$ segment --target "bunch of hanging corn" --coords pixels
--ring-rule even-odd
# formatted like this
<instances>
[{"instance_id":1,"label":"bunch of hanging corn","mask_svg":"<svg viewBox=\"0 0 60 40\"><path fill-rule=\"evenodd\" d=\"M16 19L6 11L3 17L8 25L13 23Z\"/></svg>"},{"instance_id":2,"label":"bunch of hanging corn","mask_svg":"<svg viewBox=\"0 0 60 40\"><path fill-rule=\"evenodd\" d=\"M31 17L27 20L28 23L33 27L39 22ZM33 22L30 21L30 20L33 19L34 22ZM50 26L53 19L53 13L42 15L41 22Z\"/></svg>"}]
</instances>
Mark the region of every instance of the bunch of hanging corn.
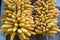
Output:
<instances>
[{"instance_id":1,"label":"bunch of hanging corn","mask_svg":"<svg viewBox=\"0 0 60 40\"><path fill-rule=\"evenodd\" d=\"M32 3L28 0L4 0L4 5L5 3L4 10L4 15L2 17L2 27L1 28L3 29L0 30L3 34L7 35L11 35L10 40L14 40L15 35L17 34L21 40L29 40L29 37L32 35L40 34L45 35L52 36L56 34L58 32L60 32L60 28L59 30L57 26L58 20L57 22L58 18L57 20L58 15L58 11L56 7L55 6L55 0L36 0L36 1L33 5L29 5ZM35 16L34 13L32 11L33 8L35 11Z\"/></svg>"},{"instance_id":2,"label":"bunch of hanging corn","mask_svg":"<svg viewBox=\"0 0 60 40\"><path fill-rule=\"evenodd\" d=\"M35 27L32 15L32 13L31 9L35 7L31 5L30 6L31 2L28 0L4 0L5 7L4 8L4 15L2 17L2 29L1 30L3 34L7 35L11 35L10 40L14 40L15 35L18 34L18 35L21 40L29 40L29 36L31 36L31 34L35 35L36 33L31 30L34 30L34 26Z\"/></svg>"},{"instance_id":3,"label":"bunch of hanging corn","mask_svg":"<svg viewBox=\"0 0 60 40\"><path fill-rule=\"evenodd\" d=\"M48 36L52 36L58 32L60 32L60 31L57 26L58 21L57 16L58 18L58 9L57 9L55 4L55 0L36 0L36 2L34 4L35 8L34 8L36 12L35 20L37 27L38 28L34 30L37 31L37 35L39 32L39 34L43 34L43 35L47 34Z\"/></svg>"}]
</instances>

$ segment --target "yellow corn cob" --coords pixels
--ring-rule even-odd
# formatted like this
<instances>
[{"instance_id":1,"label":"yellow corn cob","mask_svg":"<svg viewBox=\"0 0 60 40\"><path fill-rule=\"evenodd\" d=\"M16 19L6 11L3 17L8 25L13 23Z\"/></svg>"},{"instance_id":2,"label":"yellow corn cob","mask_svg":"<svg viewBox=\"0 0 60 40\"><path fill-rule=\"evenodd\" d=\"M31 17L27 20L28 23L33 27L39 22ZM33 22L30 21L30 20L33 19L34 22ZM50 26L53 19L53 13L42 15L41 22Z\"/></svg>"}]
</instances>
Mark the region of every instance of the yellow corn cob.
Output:
<instances>
[{"instance_id":1,"label":"yellow corn cob","mask_svg":"<svg viewBox=\"0 0 60 40\"><path fill-rule=\"evenodd\" d=\"M14 38L16 34L14 31L11 35L10 40L14 40Z\"/></svg>"},{"instance_id":2,"label":"yellow corn cob","mask_svg":"<svg viewBox=\"0 0 60 40\"><path fill-rule=\"evenodd\" d=\"M11 3L10 3L6 0L4 0L4 3L8 5L11 5Z\"/></svg>"},{"instance_id":3,"label":"yellow corn cob","mask_svg":"<svg viewBox=\"0 0 60 40\"><path fill-rule=\"evenodd\" d=\"M31 31L29 31L32 35L36 35L36 33Z\"/></svg>"},{"instance_id":4,"label":"yellow corn cob","mask_svg":"<svg viewBox=\"0 0 60 40\"><path fill-rule=\"evenodd\" d=\"M18 29L18 31L22 39L26 39L26 38L23 32L21 31L23 30Z\"/></svg>"},{"instance_id":5,"label":"yellow corn cob","mask_svg":"<svg viewBox=\"0 0 60 40\"><path fill-rule=\"evenodd\" d=\"M13 30L13 32L16 32L17 28L18 27L14 27Z\"/></svg>"},{"instance_id":6,"label":"yellow corn cob","mask_svg":"<svg viewBox=\"0 0 60 40\"><path fill-rule=\"evenodd\" d=\"M32 35L28 32L29 31L23 28L20 29L28 36L30 36Z\"/></svg>"},{"instance_id":7,"label":"yellow corn cob","mask_svg":"<svg viewBox=\"0 0 60 40\"><path fill-rule=\"evenodd\" d=\"M3 24L2 29L7 28L12 28L14 26L10 25L4 25Z\"/></svg>"}]
</instances>

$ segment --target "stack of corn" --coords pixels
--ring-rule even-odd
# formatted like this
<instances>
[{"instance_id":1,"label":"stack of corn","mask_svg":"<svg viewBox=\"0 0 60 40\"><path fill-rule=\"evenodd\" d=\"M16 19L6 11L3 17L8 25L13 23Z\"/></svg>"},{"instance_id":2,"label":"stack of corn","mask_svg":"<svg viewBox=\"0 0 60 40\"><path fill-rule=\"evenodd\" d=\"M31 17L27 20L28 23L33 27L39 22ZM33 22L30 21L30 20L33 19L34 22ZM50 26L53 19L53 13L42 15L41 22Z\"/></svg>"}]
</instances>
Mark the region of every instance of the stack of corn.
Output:
<instances>
[{"instance_id":1,"label":"stack of corn","mask_svg":"<svg viewBox=\"0 0 60 40\"><path fill-rule=\"evenodd\" d=\"M33 35L37 34L33 31L35 26L34 24L35 24L33 20L32 14L32 10L31 12L32 8L34 8L34 6L30 5L32 3L28 0L4 0L5 7L4 8L4 15L2 17L2 25L3 23L2 28L1 30L3 34L7 35L11 35L10 40L14 40L15 35L18 34L19 38L22 40L29 40L29 35L30 37L33 33Z\"/></svg>"},{"instance_id":2,"label":"stack of corn","mask_svg":"<svg viewBox=\"0 0 60 40\"><path fill-rule=\"evenodd\" d=\"M29 40L29 37L32 35L40 34L45 35L52 36L56 34L58 32L60 32L60 30L57 26L58 20L57 22L58 18L57 20L58 15L58 11L56 7L55 6L55 0L36 0L36 1L33 5L29 5L32 3L28 0L4 0L5 7L4 8L4 15L2 17L2 24L3 24L1 28L3 29L0 30L3 34L7 35L11 35L10 40L14 40L15 35L17 34L21 40ZM35 15L33 14L32 9L36 10L35 11Z\"/></svg>"},{"instance_id":3,"label":"stack of corn","mask_svg":"<svg viewBox=\"0 0 60 40\"><path fill-rule=\"evenodd\" d=\"M38 33L36 34L43 34L43 35L47 34L48 36L52 36L56 34L58 32L60 32L60 31L57 26L58 21L57 16L58 18L58 9L54 6L57 6L55 4L55 0L36 0L36 2L34 4L35 8L34 8L36 12L35 19L35 21L37 25L37 29L34 30Z\"/></svg>"}]
</instances>

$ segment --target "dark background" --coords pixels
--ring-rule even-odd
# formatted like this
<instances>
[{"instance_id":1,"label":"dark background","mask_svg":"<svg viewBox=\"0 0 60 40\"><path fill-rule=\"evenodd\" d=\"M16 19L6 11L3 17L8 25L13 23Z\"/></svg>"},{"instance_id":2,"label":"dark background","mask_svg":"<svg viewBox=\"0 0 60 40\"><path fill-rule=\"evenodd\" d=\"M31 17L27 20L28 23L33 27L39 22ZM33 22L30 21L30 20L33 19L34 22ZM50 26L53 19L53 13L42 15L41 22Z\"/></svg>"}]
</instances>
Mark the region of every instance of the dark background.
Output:
<instances>
[{"instance_id":1,"label":"dark background","mask_svg":"<svg viewBox=\"0 0 60 40\"><path fill-rule=\"evenodd\" d=\"M0 12L1 10L1 0L0 1Z\"/></svg>"}]
</instances>

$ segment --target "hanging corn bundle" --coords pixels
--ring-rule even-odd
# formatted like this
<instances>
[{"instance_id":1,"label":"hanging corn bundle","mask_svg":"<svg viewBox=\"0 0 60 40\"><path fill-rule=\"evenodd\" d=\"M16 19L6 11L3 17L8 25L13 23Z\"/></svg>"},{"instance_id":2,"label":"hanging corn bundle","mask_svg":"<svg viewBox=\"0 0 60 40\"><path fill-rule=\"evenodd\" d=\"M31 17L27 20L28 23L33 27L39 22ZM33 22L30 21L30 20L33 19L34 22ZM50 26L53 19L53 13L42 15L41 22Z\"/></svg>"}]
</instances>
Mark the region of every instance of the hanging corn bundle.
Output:
<instances>
[{"instance_id":1,"label":"hanging corn bundle","mask_svg":"<svg viewBox=\"0 0 60 40\"><path fill-rule=\"evenodd\" d=\"M36 34L41 34L45 35L46 34L49 36L53 36L54 35L58 32L60 32L60 31L57 26L58 20L57 16L58 18L58 9L57 9L55 4L55 0L36 0L36 2L34 4L35 8L34 8L36 12L36 15L33 17L35 17L35 21L37 26L38 27L34 30L38 33Z\"/></svg>"},{"instance_id":2,"label":"hanging corn bundle","mask_svg":"<svg viewBox=\"0 0 60 40\"><path fill-rule=\"evenodd\" d=\"M33 32L35 26L34 23L32 15L32 13L31 9L35 7L31 5L30 6L31 2L28 0L4 0L5 7L4 8L4 15L2 17L2 25L1 29L2 27L1 32L6 35L11 35L10 40L14 40L15 35L18 34L19 38L22 40L29 40L29 38L32 34L35 35L37 33Z\"/></svg>"}]
</instances>

